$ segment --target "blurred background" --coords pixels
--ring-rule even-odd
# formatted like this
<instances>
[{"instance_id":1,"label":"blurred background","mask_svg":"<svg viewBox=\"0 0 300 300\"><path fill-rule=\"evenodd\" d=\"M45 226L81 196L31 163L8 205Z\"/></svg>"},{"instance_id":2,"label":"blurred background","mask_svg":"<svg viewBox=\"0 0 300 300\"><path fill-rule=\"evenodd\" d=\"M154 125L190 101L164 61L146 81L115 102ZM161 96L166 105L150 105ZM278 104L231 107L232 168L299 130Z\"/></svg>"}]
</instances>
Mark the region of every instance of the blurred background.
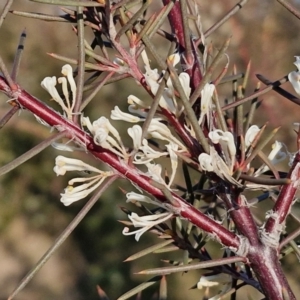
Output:
<instances>
[{"instance_id":1,"label":"blurred background","mask_svg":"<svg viewBox=\"0 0 300 300\"><path fill-rule=\"evenodd\" d=\"M109 189L93 208L68 239L16 299L22 300L33 299L54 299L61 300L98 299L96 285L100 285L111 299L115 299L123 293L145 280L146 276L133 274L143 269L164 266L161 260L166 256L157 254L132 262L123 263L128 256L160 241L147 232L138 243L134 240L134 236L126 237L122 235L123 225L116 220L128 219L119 206L126 206L125 197L119 188L131 191L133 187L124 181L119 181ZM65 208L60 202L60 194L66 186L69 176L57 177L53 171L54 161L59 152L49 148L8 174L0 178L0 299L6 299L22 278L35 264L79 211L87 200L82 200ZM300 55L299 31L300 21L293 16L275 1L252 0L236 15L206 40L219 48L228 36L233 36L228 52L230 59L229 74L235 64L239 72L243 73L250 59L252 64L250 80L247 95L252 94L257 82L255 74L261 74L273 81L282 77L296 68L293 64L295 55ZM55 53L74 58L77 52L77 39L69 23L53 23L24 18L9 13L0 31L0 53L10 71L20 35L25 28L27 37L17 82L30 93L48 104L50 97L41 87L40 82L47 76L60 76L62 62L49 57L46 53ZM0 144L0 166L4 165L36 145L51 134L47 128L37 123L34 116L23 110L19 115L15 115L1 131ZM257 124L261 125L268 121L268 128L281 127L277 139L286 143L290 151L296 151L296 143L292 123L300 121L299 107L273 92L263 95L264 100L256 117ZM93 120L103 115L108 117L115 104L124 107L129 93L138 96L143 94L133 81L129 79L104 87L87 109L85 114ZM169 276L169 299L201 299L201 292L192 288L200 278L202 271L194 271L184 274ZM236 4L236 1L224 1L218 0L204 1L198 0L204 31L208 29ZM13 6L14 10L52 14L62 14L56 6L37 4L30 1L16 0ZM282 261L296 295L300 293L298 279L300 275L299 268L295 268L296 257L291 255ZM0 94L0 116L4 115L10 108L4 95ZM144 299L149 299L159 286L155 286L148 291ZM224 100L232 95L219 93L219 98ZM246 291L254 298L258 297L251 288ZM291 85L287 83L283 87L293 93ZM86 163L95 163L84 153ZM299 1L289 1L294 5L300 10ZM180 257L181 253L174 253L173 258ZM284 163L281 169L286 171L288 167ZM5 1L1 1L0 9L3 9ZM115 124L121 131L123 124ZM96 167L104 168L100 163ZM216 244L216 253L220 248Z\"/></svg>"}]
</instances>

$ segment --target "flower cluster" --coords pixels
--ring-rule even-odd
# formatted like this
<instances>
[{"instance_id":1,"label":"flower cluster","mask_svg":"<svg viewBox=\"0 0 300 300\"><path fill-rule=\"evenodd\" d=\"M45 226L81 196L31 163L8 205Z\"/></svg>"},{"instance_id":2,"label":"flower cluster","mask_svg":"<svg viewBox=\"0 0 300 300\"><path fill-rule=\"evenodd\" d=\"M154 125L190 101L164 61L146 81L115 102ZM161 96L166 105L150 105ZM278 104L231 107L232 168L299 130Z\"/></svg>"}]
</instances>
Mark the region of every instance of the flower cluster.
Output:
<instances>
[{"instance_id":1,"label":"flower cluster","mask_svg":"<svg viewBox=\"0 0 300 300\"><path fill-rule=\"evenodd\" d=\"M87 117L81 117L81 126L87 128L92 136L95 144L114 153L126 162L130 161L137 166L143 165L147 168L146 175L171 190L177 172L179 155L186 155L189 151L177 136L167 126L165 117L159 110L150 121L144 132L142 126L136 123L143 123L147 117L150 106L134 95L129 95L128 100L128 113L121 111L117 105L111 112L111 119L135 124L126 131L133 142L133 149L130 153L124 145L120 134L107 118L103 116L93 122ZM214 117L216 113L213 103L215 88L213 84L207 83L201 92L201 110L198 120L199 126L208 128L207 140L209 144L209 153L202 152L198 158L198 170L205 172L212 172L221 179L240 187L243 186L233 176L238 164L236 156L237 152L234 133L216 128L216 122ZM113 172L103 172L79 160L58 156L54 170L57 175L64 175L66 171L82 171L97 174L93 176L75 178L69 181L69 185L61 195L63 204L68 205L85 197L99 186ZM41 84L62 107L66 118L71 119L75 103L76 87L71 66L65 65L62 70L64 77L59 78L58 82L62 84L62 89L65 99L62 99L56 89L56 77L46 77ZM171 80L168 79L158 105L176 117L183 116L183 107L177 100L176 92ZM133 213L129 217L135 227L142 227L139 230L129 233L125 228L123 234L135 234L137 241L143 232L171 217L172 214L168 213L140 217ZM156 69L151 69L147 54L143 50L142 55L145 68L144 79L153 95L156 95L163 77ZM245 152L247 156L251 155L252 147L260 133L260 128L254 124L247 131L245 135ZM276 141L268 159L275 164L286 158L288 153L284 145ZM178 77L185 95L189 98L191 91L189 74L181 72ZM156 160L162 157L169 158L171 173L166 184L162 174L162 166ZM185 129L195 138L195 133L187 117L184 122ZM135 201L157 203L146 196L140 195L135 197ZM296 87L298 72L290 72L289 77L297 92ZM262 165L253 175L258 176L268 170L268 165ZM179 61L179 54L174 54L168 58L175 66ZM156 149L149 144L149 138L159 143L160 149ZM70 102L67 82L68 80L72 94L72 100ZM299 70L300 58L297 57L296 65Z\"/></svg>"},{"instance_id":2,"label":"flower cluster","mask_svg":"<svg viewBox=\"0 0 300 300\"><path fill-rule=\"evenodd\" d=\"M59 77L57 80L55 76L51 77L47 77L41 82L41 86L51 95L52 99L58 103L62 108L64 113L69 120L72 120L73 111L75 104L76 94L76 90L77 90L75 81L73 77L73 73L72 68L68 63L62 67L62 73L65 77ZM62 85L62 91L65 99L62 99L56 88L57 82ZM68 81L71 90L72 96L72 101L70 98L68 86L67 81Z\"/></svg>"},{"instance_id":3,"label":"flower cluster","mask_svg":"<svg viewBox=\"0 0 300 300\"><path fill-rule=\"evenodd\" d=\"M84 198L92 192L108 177L114 174L112 171L102 171L81 161L81 160L69 158L60 155L56 157L54 171L58 175L56 176L63 175L68 171L76 171L84 173L88 175L91 173L97 174L93 176L87 176L74 178L69 181L64 193L61 194L61 201L66 207L73 203ZM73 184L79 184L75 188Z\"/></svg>"},{"instance_id":4,"label":"flower cluster","mask_svg":"<svg viewBox=\"0 0 300 300\"><path fill-rule=\"evenodd\" d=\"M132 212L130 216L129 214L128 216L134 227L141 227L141 228L131 232L129 232L129 228L127 227L124 228L122 233L125 235L135 235L135 238L137 242L143 233L144 233L153 227L170 219L173 215L173 214L168 212L157 214L141 216L138 216L136 213Z\"/></svg>"}]
</instances>

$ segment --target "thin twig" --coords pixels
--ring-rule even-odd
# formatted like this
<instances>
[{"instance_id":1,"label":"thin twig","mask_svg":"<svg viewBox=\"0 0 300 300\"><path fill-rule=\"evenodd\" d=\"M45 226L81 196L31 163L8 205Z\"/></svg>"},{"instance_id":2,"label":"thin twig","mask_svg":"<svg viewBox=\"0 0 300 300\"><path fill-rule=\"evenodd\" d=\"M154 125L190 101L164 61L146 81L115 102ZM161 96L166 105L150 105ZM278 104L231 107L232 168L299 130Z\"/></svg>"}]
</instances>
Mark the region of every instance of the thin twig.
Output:
<instances>
[{"instance_id":1,"label":"thin twig","mask_svg":"<svg viewBox=\"0 0 300 300\"><path fill-rule=\"evenodd\" d=\"M12 107L4 116L0 121L0 129L4 128L3 127L12 117L19 109L19 107L20 106L16 105Z\"/></svg>"},{"instance_id":2,"label":"thin twig","mask_svg":"<svg viewBox=\"0 0 300 300\"><path fill-rule=\"evenodd\" d=\"M299 19L300 19L300 12L289 3L285 0L277 0L277 2L278 2L290 12Z\"/></svg>"},{"instance_id":3,"label":"thin twig","mask_svg":"<svg viewBox=\"0 0 300 300\"><path fill-rule=\"evenodd\" d=\"M14 0L7 0L7 1L2 12L0 16L0 27L1 27L4 20L8 13L10 8L13 3Z\"/></svg>"},{"instance_id":4,"label":"thin twig","mask_svg":"<svg viewBox=\"0 0 300 300\"><path fill-rule=\"evenodd\" d=\"M60 132L48 138L36 146L20 156L16 158L16 159L0 168L0 176L5 174L22 164L42 151L52 144L52 143L66 135L66 132Z\"/></svg>"},{"instance_id":5,"label":"thin twig","mask_svg":"<svg viewBox=\"0 0 300 300\"><path fill-rule=\"evenodd\" d=\"M228 47L230 42L230 38L228 38L224 43L218 53L209 67L208 67L206 72L203 77L201 82L196 88L194 92L191 96L189 102L190 100L191 105L193 105L196 101L200 95L206 83L208 83L210 80L213 72L215 68L220 61L222 57L226 51Z\"/></svg>"},{"instance_id":6,"label":"thin twig","mask_svg":"<svg viewBox=\"0 0 300 300\"><path fill-rule=\"evenodd\" d=\"M1 56L0 57L0 68L9 86L12 91L17 91L17 86L14 81L11 77L7 69Z\"/></svg>"},{"instance_id":7,"label":"thin twig","mask_svg":"<svg viewBox=\"0 0 300 300\"><path fill-rule=\"evenodd\" d=\"M300 99L296 97L290 93L279 87L279 85L285 83L287 80L288 82L288 77L286 76L281 79L281 80L273 82L269 81L268 79L263 76L259 74L256 74L257 78L265 84L267 85L271 85L272 86L274 91L275 91L292 102L298 105L300 105Z\"/></svg>"},{"instance_id":8,"label":"thin twig","mask_svg":"<svg viewBox=\"0 0 300 300\"><path fill-rule=\"evenodd\" d=\"M11 78L15 81L16 81L20 64L22 55L24 48L24 44L26 37L26 30L24 30L21 35L20 38L18 46L17 51L14 58L13 68L11 74Z\"/></svg>"},{"instance_id":9,"label":"thin twig","mask_svg":"<svg viewBox=\"0 0 300 300\"><path fill-rule=\"evenodd\" d=\"M110 78L113 76L114 72L110 72L99 82L101 83L97 83L96 87L93 89L92 93L87 96L82 102L80 107L80 111L84 111L83 110L90 102L104 85L108 84Z\"/></svg>"},{"instance_id":10,"label":"thin twig","mask_svg":"<svg viewBox=\"0 0 300 300\"><path fill-rule=\"evenodd\" d=\"M78 46L78 57L77 78L76 86L77 86L76 92L76 96L74 109L73 120L76 123L78 123L79 113L81 112L80 109L82 103L83 91L84 82L85 68L85 48L84 33L83 12L83 8L81 7L77 7L77 24Z\"/></svg>"},{"instance_id":11,"label":"thin twig","mask_svg":"<svg viewBox=\"0 0 300 300\"><path fill-rule=\"evenodd\" d=\"M39 13L35 13L25 12L13 10L9 12L15 15L33 19L37 19L45 21L49 21L64 22L69 22L72 20L66 16L55 16Z\"/></svg>"},{"instance_id":12,"label":"thin twig","mask_svg":"<svg viewBox=\"0 0 300 300\"><path fill-rule=\"evenodd\" d=\"M70 0L31 0L29 1L40 3L55 5L69 6L73 6L80 7L78 6L85 7L102 7L105 5L95 2L89 2L83 1L85 2L80 1Z\"/></svg>"},{"instance_id":13,"label":"thin twig","mask_svg":"<svg viewBox=\"0 0 300 300\"><path fill-rule=\"evenodd\" d=\"M184 91L176 71L174 67L173 66L173 62L168 59L167 60L168 67L170 71L170 75L172 82L174 86L177 90L180 96L180 100L181 100L185 109L185 112L189 120L190 121L194 131L197 139L203 148L203 150L207 153L209 153L209 146L205 136L203 132L198 123L198 121L195 115L194 111L190 102Z\"/></svg>"},{"instance_id":14,"label":"thin twig","mask_svg":"<svg viewBox=\"0 0 300 300\"><path fill-rule=\"evenodd\" d=\"M230 257L212 260L200 262L200 263L184 266L175 266L150 269L138 272L137 274L158 275L163 275L172 273L177 272L184 272L192 270L203 269L219 266L221 266L232 263L241 262L245 261L245 257L236 256L234 257Z\"/></svg>"},{"instance_id":15,"label":"thin twig","mask_svg":"<svg viewBox=\"0 0 300 300\"><path fill-rule=\"evenodd\" d=\"M248 0L242 0L234 6L220 21L216 23L204 33L205 37L207 37L211 34L222 25L231 17L236 13L246 4ZM199 39L198 44L201 42L201 39Z\"/></svg>"}]
</instances>

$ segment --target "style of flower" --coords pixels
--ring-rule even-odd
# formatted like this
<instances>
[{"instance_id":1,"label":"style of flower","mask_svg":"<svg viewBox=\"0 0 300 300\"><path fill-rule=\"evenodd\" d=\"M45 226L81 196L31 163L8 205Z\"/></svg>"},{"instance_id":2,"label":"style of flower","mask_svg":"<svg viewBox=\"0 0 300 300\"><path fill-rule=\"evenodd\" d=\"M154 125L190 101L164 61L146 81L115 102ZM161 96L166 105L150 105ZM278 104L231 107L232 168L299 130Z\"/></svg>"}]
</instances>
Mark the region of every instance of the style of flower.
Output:
<instances>
[{"instance_id":1,"label":"style of flower","mask_svg":"<svg viewBox=\"0 0 300 300\"><path fill-rule=\"evenodd\" d=\"M62 67L62 74L66 77L60 77L56 80L56 76L50 77L46 77L41 83L41 85L62 108L66 117L70 120L72 119L73 111L75 105L76 95L76 90L77 90L75 81L73 77L73 73L72 68L68 63ZM65 100L62 99L57 90L56 87L57 82L62 85L62 90ZM67 80L71 90L72 96L72 100L70 100L70 96L69 94Z\"/></svg>"},{"instance_id":2,"label":"style of flower","mask_svg":"<svg viewBox=\"0 0 300 300\"><path fill-rule=\"evenodd\" d=\"M61 201L66 207L73 203L84 198L92 192L108 177L113 175L113 171L102 171L94 167L87 164L80 160L76 159L68 158L60 155L56 157L54 171L58 175L65 175L66 172L71 171L76 171L85 172L87 175L91 172L97 175L86 177L80 177L71 179L68 183L67 189L65 187L65 192L61 194ZM75 188L73 184L79 184Z\"/></svg>"},{"instance_id":3,"label":"style of flower","mask_svg":"<svg viewBox=\"0 0 300 300\"><path fill-rule=\"evenodd\" d=\"M294 63L295 66L297 67L298 71L293 71L288 74L288 78L293 87L296 92L296 93L300 95L300 56L295 56L296 60Z\"/></svg>"},{"instance_id":4,"label":"style of flower","mask_svg":"<svg viewBox=\"0 0 300 300\"><path fill-rule=\"evenodd\" d=\"M140 227L140 229L130 232L128 227L125 227L122 232L125 235L135 235L135 240L139 242L141 235L153 227L168 220L169 219L173 216L173 214L168 212L157 214L141 216L138 216L136 213L132 212L130 216L129 214L128 217L131 221L133 226L136 227Z\"/></svg>"}]
</instances>

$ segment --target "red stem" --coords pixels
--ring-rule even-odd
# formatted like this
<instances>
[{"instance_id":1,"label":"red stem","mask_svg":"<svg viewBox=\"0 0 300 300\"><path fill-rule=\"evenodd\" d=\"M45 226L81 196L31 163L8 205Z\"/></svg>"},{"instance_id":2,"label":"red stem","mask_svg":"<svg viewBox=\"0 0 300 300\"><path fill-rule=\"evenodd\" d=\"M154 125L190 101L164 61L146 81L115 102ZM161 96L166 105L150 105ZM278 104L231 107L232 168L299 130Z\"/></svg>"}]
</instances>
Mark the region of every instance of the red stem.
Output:
<instances>
[{"instance_id":1,"label":"red stem","mask_svg":"<svg viewBox=\"0 0 300 300\"><path fill-rule=\"evenodd\" d=\"M264 246L257 246L251 248L247 258L249 259L251 268L252 268L260 284L266 299L275 300L284 300L282 299L296 300L295 296L290 288L282 269L276 249Z\"/></svg>"},{"instance_id":2,"label":"red stem","mask_svg":"<svg viewBox=\"0 0 300 300\"><path fill-rule=\"evenodd\" d=\"M168 15L169 22L173 32L178 39L179 47L179 51L182 52L185 48L185 41L183 25L181 10L179 1L176 2ZM198 59L196 58L197 54L195 48L191 57L185 57L186 61L184 61L184 57L181 55L181 61L184 66L188 62L193 62L191 68L188 68L184 71L188 73L191 79L191 87L193 92L200 83L202 79L202 76L199 64L198 63ZM174 0L162 0L163 4L165 5ZM191 44L192 47L195 46ZM190 40L189 43L193 40Z\"/></svg>"},{"instance_id":3,"label":"red stem","mask_svg":"<svg viewBox=\"0 0 300 300\"><path fill-rule=\"evenodd\" d=\"M300 176L300 156L299 151L296 155L291 168L287 177L291 179L291 183L283 186L281 189L280 193L274 206L272 215L267 221L265 227L265 232L272 233L278 231L278 226L285 222L286 218L289 213L295 197L295 195L298 189Z\"/></svg>"}]
</instances>

